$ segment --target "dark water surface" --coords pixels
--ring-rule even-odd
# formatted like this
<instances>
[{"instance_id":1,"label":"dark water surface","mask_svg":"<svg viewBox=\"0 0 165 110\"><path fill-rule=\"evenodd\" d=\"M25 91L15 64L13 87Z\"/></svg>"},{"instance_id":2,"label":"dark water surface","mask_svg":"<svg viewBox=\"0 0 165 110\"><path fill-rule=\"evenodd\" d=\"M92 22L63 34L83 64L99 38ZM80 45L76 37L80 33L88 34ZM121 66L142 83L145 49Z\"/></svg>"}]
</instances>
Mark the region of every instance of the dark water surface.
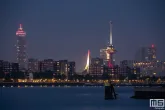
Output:
<instances>
[{"instance_id":1,"label":"dark water surface","mask_svg":"<svg viewBox=\"0 0 165 110\"><path fill-rule=\"evenodd\" d=\"M151 110L153 109L149 107L149 100L141 100L133 99L129 98L133 95L133 88L131 87L115 87L116 91L119 95L117 100L104 100L104 88L102 87L49 87L45 88L39 87L32 87L34 88L28 87L30 88L0 88L1 95L0 96L0 110Z\"/></svg>"}]
</instances>

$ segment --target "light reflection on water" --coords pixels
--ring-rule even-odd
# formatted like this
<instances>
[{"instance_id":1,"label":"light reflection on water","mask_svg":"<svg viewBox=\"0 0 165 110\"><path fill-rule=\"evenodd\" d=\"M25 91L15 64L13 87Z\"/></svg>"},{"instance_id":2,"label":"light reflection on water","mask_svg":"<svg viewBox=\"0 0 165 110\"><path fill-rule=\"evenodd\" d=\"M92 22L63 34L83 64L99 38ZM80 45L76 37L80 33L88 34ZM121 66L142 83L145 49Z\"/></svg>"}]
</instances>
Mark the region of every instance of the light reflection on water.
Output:
<instances>
[{"instance_id":1,"label":"light reflection on water","mask_svg":"<svg viewBox=\"0 0 165 110\"><path fill-rule=\"evenodd\" d=\"M23 87L18 88L12 87L14 88L1 88L0 105L1 108L4 108L1 110L150 110L149 105L149 100L138 100L129 98L133 95L133 88L131 87L115 87L116 91L119 95L117 100L104 100L104 88L102 87L50 87L45 88L39 87L32 87L34 88L28 87L27 88Z\"/></svg>"}]
</instances>

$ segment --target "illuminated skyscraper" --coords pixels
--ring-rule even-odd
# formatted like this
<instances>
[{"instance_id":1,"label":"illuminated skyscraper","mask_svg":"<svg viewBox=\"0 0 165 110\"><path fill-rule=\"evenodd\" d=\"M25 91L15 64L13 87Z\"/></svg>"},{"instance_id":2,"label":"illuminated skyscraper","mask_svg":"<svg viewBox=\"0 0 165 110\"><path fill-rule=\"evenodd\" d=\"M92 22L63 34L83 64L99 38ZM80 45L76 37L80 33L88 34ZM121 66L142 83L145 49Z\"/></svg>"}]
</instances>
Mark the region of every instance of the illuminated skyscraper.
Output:
<instances>
[{"instance_id":1,"label":"illuminated skyscraper","mask_svg":"<svg viewBox=\"0 0 165 110\"><path fill-rule=\"evenodd\" d=\"M149 46L145 47L143 47L139 48L139 49L136 54L135 56L135 60L140 61L156 61L156 49L155 45L150 45L152 46L147 47Z\"/></svg>"},{"instance_id":2,"label":"illuminated skyscraper","mask_svg":"<svg viewBox=\"0 0 165 110\"><path fill-rule=\"evenodd\" d=\"M26 46L26 33L23 29L21 23L20 26L16 32L17 40L17 46L16 44L17 52L17 61L19 64L20 71L21 70L25 70L27 67L27 61Z\"/></svg>"},{"instance_id":3,"label":"illuminated skyscraper","mask_svg":"<svg viewBox=\"0 0 165 110\"><path fill-rule=\"evenodd\" d=\"M112 43L112 21L110 21L110 41L109 45L105 48L100 50L100 56L104 61L104 65L105 65L111 68L115 65L115 56L114 56L116 52L116 51L113 44Z\"/></svg>"},{"instance_id":4,"label":"illuminated skyscraper","mask_svg":"<svg viewBox=\"0 0 165 110\"><path fill-rule=\"evenodd\" d=\"M148 60L151 61L156 61L156 47L153 45L151 45L148 49Z\"/></svg>"}]
</instances>

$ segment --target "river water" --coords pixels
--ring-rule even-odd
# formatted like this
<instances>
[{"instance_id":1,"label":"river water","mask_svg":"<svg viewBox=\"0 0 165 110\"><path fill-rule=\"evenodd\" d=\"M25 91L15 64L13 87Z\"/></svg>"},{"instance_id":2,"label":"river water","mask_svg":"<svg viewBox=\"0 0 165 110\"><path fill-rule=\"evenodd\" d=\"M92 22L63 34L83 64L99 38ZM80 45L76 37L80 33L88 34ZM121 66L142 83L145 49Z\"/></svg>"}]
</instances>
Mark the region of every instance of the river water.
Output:
<instances>
[{"instance_id":1,"label":"river water","mask_svg":"<svg viewBox=\"0 0 165 110\"><path fill-rule=\"evenodd\" d=\"M118 99L114 100L104 100L104 87L30 87L26 88L22 87L24 88L0 88L1 89L0 102L0 106L1 110L152 110L154 109L149 107L149 100L145 100L135 99L129 98L134 95L133 94L133 87L115 87L115 89L118 95Z\"/></svg>"}]
</instances>

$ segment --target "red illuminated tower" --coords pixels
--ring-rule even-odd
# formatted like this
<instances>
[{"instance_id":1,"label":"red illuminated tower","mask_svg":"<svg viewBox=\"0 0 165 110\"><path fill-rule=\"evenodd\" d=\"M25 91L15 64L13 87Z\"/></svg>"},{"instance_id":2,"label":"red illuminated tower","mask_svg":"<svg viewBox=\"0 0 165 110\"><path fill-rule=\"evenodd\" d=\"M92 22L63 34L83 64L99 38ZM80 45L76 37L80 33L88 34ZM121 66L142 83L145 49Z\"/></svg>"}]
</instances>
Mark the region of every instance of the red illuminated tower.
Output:
<instances>
[{"instance_id":1,"label":"red illuminated tower","mask_svg":"<svg viewBox=\"0 0 165 110\"><path fill-rule=\"evenodd\" d=\"M19 66L20 70L25 70L27 65L27 61L26 46L26 32L23 30L22 25L21 23L20 26L16 32L17 39L17 43L16 47L17 49L17 61L19 64Z\"/></svg>"}]
</instances>

